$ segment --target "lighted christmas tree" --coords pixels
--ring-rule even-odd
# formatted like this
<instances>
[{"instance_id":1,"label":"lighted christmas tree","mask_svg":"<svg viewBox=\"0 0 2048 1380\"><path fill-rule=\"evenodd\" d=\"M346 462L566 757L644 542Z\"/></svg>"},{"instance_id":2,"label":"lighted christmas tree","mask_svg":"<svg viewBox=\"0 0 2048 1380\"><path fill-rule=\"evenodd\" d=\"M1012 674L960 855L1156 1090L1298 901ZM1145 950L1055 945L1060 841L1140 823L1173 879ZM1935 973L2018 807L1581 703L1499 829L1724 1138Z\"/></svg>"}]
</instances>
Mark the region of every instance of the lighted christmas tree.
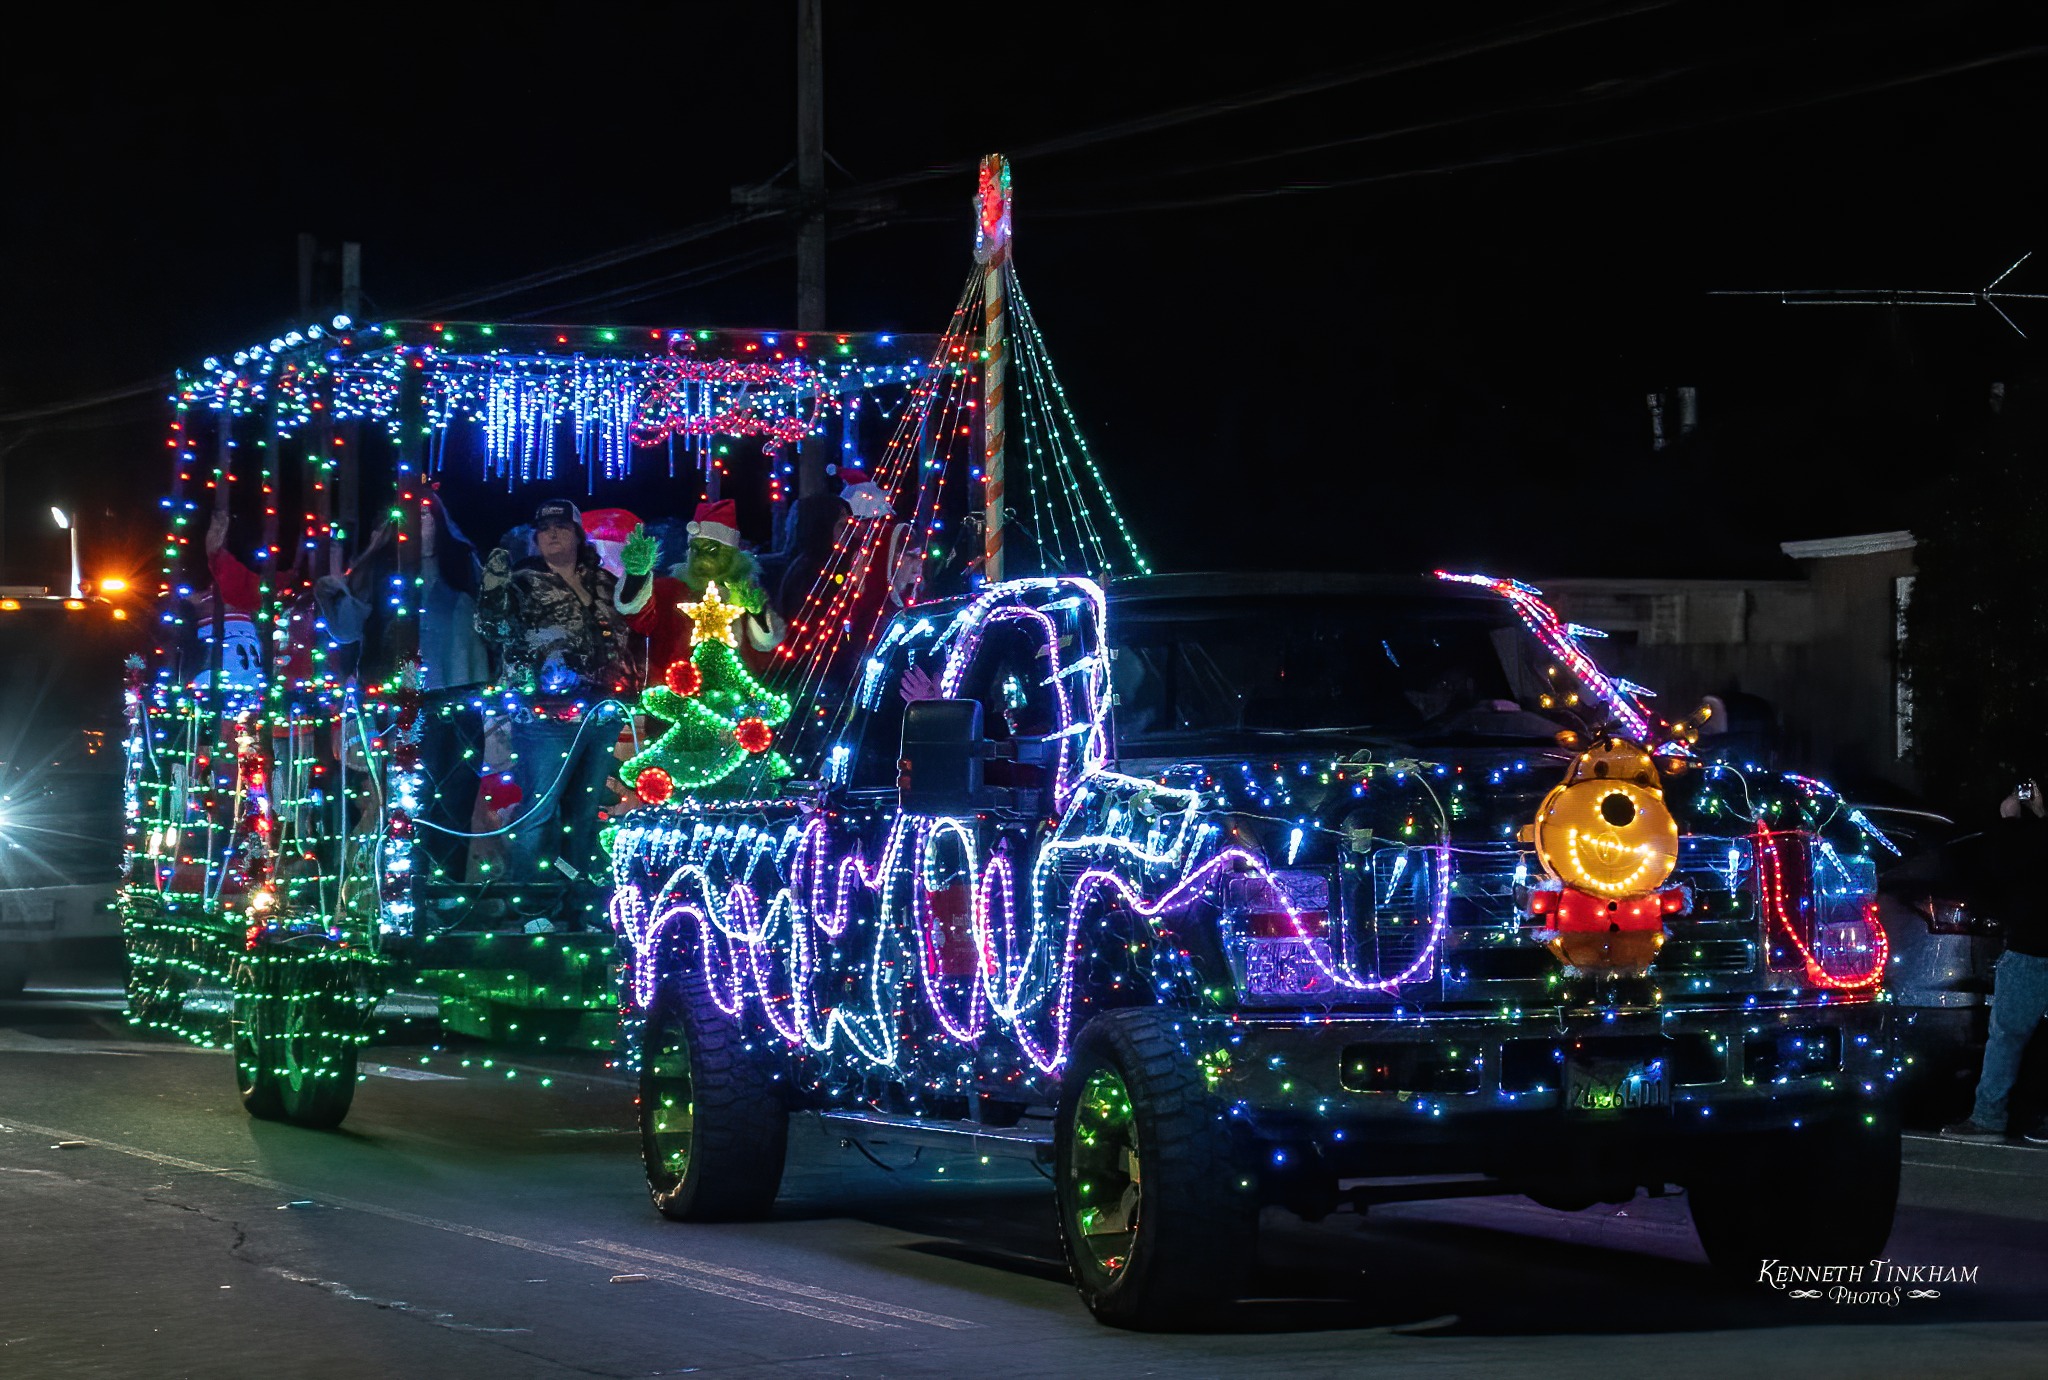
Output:
<instances>
[{"instance_id":1,"label":"lighted christmas tree","mask_svg":"<svg viewBox=\"0 0 2048 1380\"><path fill-rule=\"evenodd\" d=\"M761 797L792 772L787 760L773 748L776 729L790 717L790 700L767 689L740 660L733 624L745 610L723 600L716 582L711 582L700 601L680 606L692 621L690 659L669 666L662 682L643 692L640 708L672 725L663 735L624 765L622 777L644 801L658 805L678 793L725 798Z\"/></svg>"}]
</instances>

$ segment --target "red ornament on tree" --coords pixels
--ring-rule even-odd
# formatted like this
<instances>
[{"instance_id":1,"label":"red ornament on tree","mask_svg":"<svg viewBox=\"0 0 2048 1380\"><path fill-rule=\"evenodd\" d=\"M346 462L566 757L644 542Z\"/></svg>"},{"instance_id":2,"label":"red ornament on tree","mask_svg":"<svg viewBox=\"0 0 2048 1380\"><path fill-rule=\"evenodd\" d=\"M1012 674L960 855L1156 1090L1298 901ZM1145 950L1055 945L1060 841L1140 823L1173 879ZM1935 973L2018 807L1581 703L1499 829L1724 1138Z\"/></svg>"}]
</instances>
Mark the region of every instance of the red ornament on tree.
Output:
<instances>
[{"instance_id":1,"label":"red ornament on tree","mask_svg":"<svg viewBox=\"0 0 2048 1380\"><path fill-rule=\"evenodd\" d=\"M698 667L689 660L677 660L668 667L665 677L668 688L677 695L688 697L696 694L702 686L702 674Z\"/></svg>"},{"instance_id":2,"label":"red ornament on tree","mask_svg":"<svg viewBox=\"0 0 2048 1380\"><path fill-rule=\"evenodd\" d=\"M642 769L633 782L635 792L648 804L660 804L670 799L674 792L674 782L670 774L658 767L649 766Z\"/></svg>"},{"instance_id":3,"label":"red ornament on tree","mask_svg":"<svg viewBox=\"0 0 2048 1380\"><path fill-rule=\"evenodd\" d=\"M766 751L773 741L773 731L761 718L751 716L738 721L734 728L735 739L746 752L757 754Z\"/></svg>"}]
</instances>

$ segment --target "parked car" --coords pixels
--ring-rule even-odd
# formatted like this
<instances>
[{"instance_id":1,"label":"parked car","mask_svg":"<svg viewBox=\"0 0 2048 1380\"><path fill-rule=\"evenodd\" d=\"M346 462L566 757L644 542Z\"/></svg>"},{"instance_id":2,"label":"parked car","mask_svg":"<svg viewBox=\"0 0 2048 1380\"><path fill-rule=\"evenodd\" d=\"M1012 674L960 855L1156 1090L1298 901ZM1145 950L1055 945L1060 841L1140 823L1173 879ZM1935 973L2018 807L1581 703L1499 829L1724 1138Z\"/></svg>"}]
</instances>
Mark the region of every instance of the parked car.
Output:
<instances>
[{"instance_id":1,"label":"parked car","mask_svg":"<svg viewBox=\"0 0 2048 1380\"><path fill-rule=\"evenodd\" d=\"M627 814L614 840L614 915L629 963L647 1183L658 1210L680 1221L760 1216L777 1196L791 1111L809 1112L846 1139L1028 1154L1050 1165L1069 1269L1095 1316L1120 1326L1211 1325L1248 1289L1260 1208L1275 1204L1303 1215L1414 1198L1517 1192L1564 1211L1682 1186L1708 1259L1752 1283L1759 1259L1854 1262L1882 1252L1896 1203L1900 1156L1871 836L1813 779L1667 757L1574 715L1648 731L1640 710L1528 588L1509 581L1233 574L1120 580L1020 579L902 611L866 660L819 781L789 783L780 798L667 804Z\"/></svg>"},{"instance_id":2,"label":"parked car","mask_svg":"<svg viewBox=\"0 0 2048 1380\"><path fill-rule=\"evenodd\" d=\"M1964 1113L1983 1055L1995 965L2004 948L1999 923L1979 902L1975 881L1984 833L1961 826L1940 813L1895 806L1863 805L1861 810L1900 852L1879 874L1878 912L1890 946L1887 985L1899 1014L1898 1027L1908 1062L1903 1080L1906 1111L1917 1121L1937 1123Z\"/></svg>"},{"instance_id":3,"label":"parked car","mask_svg":"<svg viewBox=\"0 0 2048 1380\"><path fill-rule=\"evenodd\" d=\"M0 999L21 993L33 968L48 963L69 941L109 939L120 934L113 903L119 878L114 844L121 836L125 724L121 696L121 659L139 643L124 609L102 597L63 597L36 587L0 587Z\"/></svg>"}]
</instances>

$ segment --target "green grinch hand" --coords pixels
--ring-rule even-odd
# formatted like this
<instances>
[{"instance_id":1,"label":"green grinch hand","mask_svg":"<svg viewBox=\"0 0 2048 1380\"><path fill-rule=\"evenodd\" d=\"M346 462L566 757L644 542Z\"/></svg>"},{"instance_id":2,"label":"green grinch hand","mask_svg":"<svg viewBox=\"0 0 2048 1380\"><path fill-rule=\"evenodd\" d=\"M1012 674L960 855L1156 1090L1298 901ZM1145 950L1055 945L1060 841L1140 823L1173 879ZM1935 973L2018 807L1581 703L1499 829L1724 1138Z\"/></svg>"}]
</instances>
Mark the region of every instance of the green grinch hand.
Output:
<instances>
[{"instance_id":1,"label":"green grinch hand","mask_svg":"<svg viewBox=\"0 0 2048 1380\"><path fill-rule=\"evenodd\" d=\"M751 614L759 615L765 612L767 605L764 592L753 580L743 579L735 582L731 590L726 592L726 600Z\"/></svg>"},{"instance_id":2,"label":"green grinch hand","mask_svg":"<svg viewBox=\"0 0 2048 1380\"><path fill-rule=\"evenodd\" d=\"M644 524L638 524L622 546L621 563L626 574L630 576L645 576L652 573L658 560L659 548L657 540L647 533Z\"/></svg>"}]
</instances>

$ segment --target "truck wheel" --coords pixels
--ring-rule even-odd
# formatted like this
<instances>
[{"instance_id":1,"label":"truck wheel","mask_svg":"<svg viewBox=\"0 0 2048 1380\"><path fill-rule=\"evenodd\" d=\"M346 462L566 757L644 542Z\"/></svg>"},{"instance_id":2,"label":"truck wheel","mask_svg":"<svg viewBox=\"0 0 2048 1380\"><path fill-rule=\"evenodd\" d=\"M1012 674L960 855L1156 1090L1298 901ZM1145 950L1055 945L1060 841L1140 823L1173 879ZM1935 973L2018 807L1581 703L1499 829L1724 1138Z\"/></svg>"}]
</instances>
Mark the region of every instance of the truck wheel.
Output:
<instances>
[{"instance_id":1,"label":"truck wheel","mask_svg":"<svg viewBox=\"0 0 2048 1380\"><path fill-rule=\"evenodd\" d=\"M1819 1264L1857 1263L1880 1257L1891 1232L1900 1184L1902 1142L1898 1119L1887 1109L1867 1124L1859 1118L1763 1141L1761 1155L1749 1154L1687 1185L1690 1211L1698 1238L1714 1268L1735 1282L1753 1283L1763 1260Z\"/></svg>"},{"instance_id":2,"label":"truck wheel","mask_svg":"<svg viewBox=\"0 0 2048 1380\"><path fill-rule=\"evenodd\" d=\"M767 1215L779 1190L786 1154L789 1111L767 1059L745 1047L745 1033L738 1022L715 1004L700 973L669 976L648 1013L641 1035L638 1113L644 1164L652 1202L666 1218L695 1222L753 1220Z\"/></svg>"},{"instance_id":3,"label":"truck wheel","mask_svg":"<svg viewBox=\"0 0 2048 1380\"><path fill-rule=\"evenodd\" d=\"M238 1089L244 1108L255 1117L323 1130L340 1125L350 1110L358 1078L356 1024L360 1017L346 994L330 990L308 990L293 986L292 977L304 973L296 964L264 964L238 959L230 976L233 988L231 1031Z\"/></svg>"},{"instance_id":4,"label":"truck wheel","mask_svg":"<svg viewBox=\"0 0 2048 1380\"><path fill-rule=\"evenodd\" d=\"M1090 1022L1078 1037L1067 1069L1056 1124L1056 1187L1063 1248L1078 1289L1097 1321L1145 1330L1213 1325L1223 1317L1248 1284L1256 1245L1258 1201L1252 1170L1243 1161L1170 1010L1135 1008L1109 1012Z\"/></svg>"}]
</instances>

